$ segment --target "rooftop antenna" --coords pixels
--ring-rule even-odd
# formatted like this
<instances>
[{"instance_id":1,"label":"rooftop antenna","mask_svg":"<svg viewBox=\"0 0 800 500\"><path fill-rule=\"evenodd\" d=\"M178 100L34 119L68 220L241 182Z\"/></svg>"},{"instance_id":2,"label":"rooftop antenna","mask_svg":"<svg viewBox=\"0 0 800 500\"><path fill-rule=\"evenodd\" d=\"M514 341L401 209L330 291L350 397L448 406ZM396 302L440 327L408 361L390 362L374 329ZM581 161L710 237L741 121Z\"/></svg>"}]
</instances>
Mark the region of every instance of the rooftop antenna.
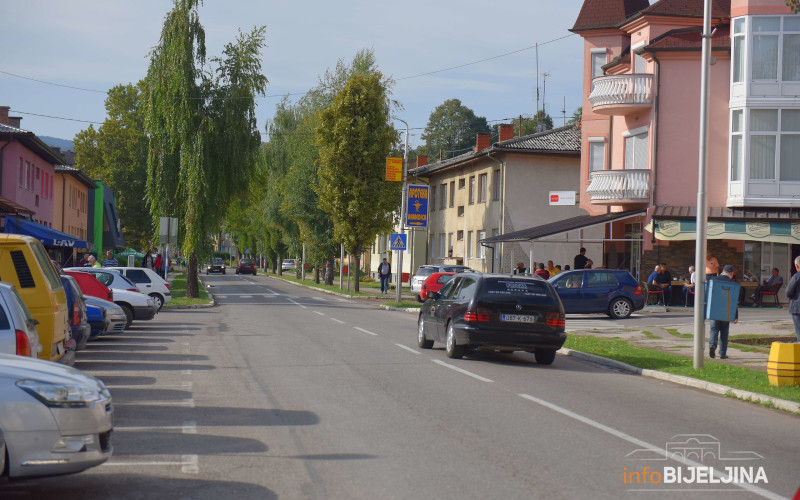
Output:
<instances>
[{"instance_id":1,"label":"rooftop antenna","mask_svg":"<svg viewBox=\"0 0 800 500\"><path fill-rule=\"evenodd\" d=\"M543 118L546 112L545 110L546 92L546 80L550 73L546 72L542 74L543 78L543 88L542 101L541 116L537 108L537 112L536 118L537 122L536 126L537 132L541 132L545 130L545 126Z\"/></svg>"},{"instance_id":2,"label":"rooftop antenna","mask_svg":"<svg viewBox=\"0 0 800 500\"><path fill-rule=\"evenodd\" d=\"M538 44L537 42L535 46L536 50L535 52L536 58L536 113L538 116L539 106L539 82L538 59Z\"/></svg>"},{"instance_id":3,"label":"rooftop antenna","mask_svg":"<svg viewBox=\"0 0 800 500\"><path fill-rule=\"evenodd\" d=\"M563 102L563 106L561 112L562 113L563 125L566 125L566 98L564 95Z\"/></svg>"}]
</instances>

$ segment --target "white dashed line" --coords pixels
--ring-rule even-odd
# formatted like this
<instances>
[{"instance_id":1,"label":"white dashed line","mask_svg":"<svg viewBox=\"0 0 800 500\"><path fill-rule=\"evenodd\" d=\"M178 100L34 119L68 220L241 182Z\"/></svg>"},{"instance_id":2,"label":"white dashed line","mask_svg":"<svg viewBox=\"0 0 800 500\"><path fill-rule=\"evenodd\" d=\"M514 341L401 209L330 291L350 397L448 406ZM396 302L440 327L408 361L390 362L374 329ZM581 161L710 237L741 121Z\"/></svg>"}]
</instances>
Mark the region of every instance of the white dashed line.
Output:
<instances>
[{"instance_id":1,"label":"white dashed line","mask_svg":"<svg viewBox=\"0 0 800 500\"><path fill-rule=\"evenodd\" d=\"M304 305L300 303L299 303L291 298L287 298L288 301L304 309L308 308Z\"/></svg>"},{"instance_id":2,"label":"white dashed line","mask_svg":"<svg viewBox=\"0 0 800 500\"><path fill-rule=\"evenodd\" d=\"M319 315L321 316L325 316L325 313L323 313L319 311L314 311L314 313Z\"/></svg>"},{"instance_id":3,"label":"white dashed line","mask_svg":"<svg viewBox=\"0 0 800 500\"><path fill-rule=\"evenodd\" d=\"M373 336L378 336L378 334L364 329L359 327L354 327L354 329Z\"/></svg>"},{"instance_id":4,"label":"white dashed line","mask_svg":"<svg viewBox=\"0 0 800 500\"><path fill-rule=\"evenodd\" d=\"M493 380L489 379L473 373L450 364L444 362L439 360L431 360L435 363L453 370L462 374L467 375L481 381L489 383L493 383Z\"/></svg>"},{"instance_id":5,"label":"white dashed line","mask_svg":"<svg viewBox=\"0 0 800 500\"><path fill-rule=\"evenodd\" d=\"M166 400L162 401L155 400L153 401L139 401L121 402L116 400L112 403L116 406L130 405L151 406L173 406L194 407L195 405L193 398L188 399L170 401Z\"/></svg>"},{"instance_id":6,"label":"white dashed line","mask_svg":"<svg viewBox=\"0 0 800 500\"><path fill-rule=\"evenodd\" d=\"M418 351L406 346L401 344L396 343L393 345L395 345L401 348L414 354L422 354L422 353Z\"/></svg>"},{"instance_id":7,"label":"white dashed line","mask_svg":"<svg viewBox=\"0 0 800 500\"><path fill-rule=\"evenodd\" d=\"M340 324L345 324L345 322L341 320L334 318L330 318L331 320Z\"/></svg>"}]
</instances>

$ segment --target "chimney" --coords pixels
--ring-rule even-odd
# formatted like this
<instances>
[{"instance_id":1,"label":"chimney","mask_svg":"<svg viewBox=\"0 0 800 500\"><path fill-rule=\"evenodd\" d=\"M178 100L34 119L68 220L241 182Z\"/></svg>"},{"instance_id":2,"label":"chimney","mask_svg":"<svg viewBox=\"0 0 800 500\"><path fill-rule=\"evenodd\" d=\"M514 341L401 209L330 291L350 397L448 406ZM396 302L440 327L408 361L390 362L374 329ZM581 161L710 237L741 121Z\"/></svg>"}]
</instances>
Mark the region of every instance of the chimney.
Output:
<instances>
[{"instance_id":1,"label":"chimney","mask_svg":"<svg viewBox=\"0 0 800 500\"><path fill-rule=\"evenodd\" d=\"M490 147L491 135L490 133L477 133L476 144L474 152L477 152Z\"/></svg>"},{"instance_id":2,"label":"chimney","mask_svg":"<svg viewBox=\"0 0 800 500\"><path fill-rule=\"evenodd\" d=\"M426 155L418 155L417 158L417 168L420 167L424 166L428 164L428 156Z\"/></svg>"},{"instance_id":3,"label":"chimney","mask_svg":"<svg viewBox=\"0 0 800 500\"><path fill-rule=\"evenodd\" d=\"M8 125L9 125L16 128L21 128L21 123L22 117L8 117Z\"/></svg>"},{"instance_id":4,"label":"chimney","mask_svg":"<svg viewBox=\"0 0 800 500\"><path fill-rule=\"evenodd\" d=\"M9 115L10 106L0 106L0 124L8 125L9 123L9 118L8 113Z\"/></svg>"},{"instance_id":5,"label":"chimney","mask_svg":"<svg viewBox=\"0 0 800 500\"><path fill-rule=\"evenodd\" d=\"M499 142L501 142L515 138L514 137L514 124L499 124Z\"/></svg>"}]
</instances>

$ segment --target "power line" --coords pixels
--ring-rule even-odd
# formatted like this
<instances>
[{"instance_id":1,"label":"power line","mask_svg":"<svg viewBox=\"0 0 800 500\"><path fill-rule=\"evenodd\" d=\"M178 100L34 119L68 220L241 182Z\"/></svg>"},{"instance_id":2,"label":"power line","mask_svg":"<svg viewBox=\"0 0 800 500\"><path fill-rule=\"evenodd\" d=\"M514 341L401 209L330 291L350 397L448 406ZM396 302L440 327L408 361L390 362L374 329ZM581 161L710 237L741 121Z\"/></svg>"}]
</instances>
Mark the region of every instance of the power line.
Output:
<instances>
[{"instance_id":1,"label":"power line","mask_svg":"<svg viewBox=\"0 0 800 500\"><path fill-rule=\"evenodd\" d=\"M91 92L107 94L107 91L98 90L72 86L68 85L45 81L12 73L6 71L0 70L0 74L1 73L19 78L37 82L40 83L56 86Z\"/></svg>"},{"instance_id":2,"label":"power line","mask_svg":"<svg viewBox=\"0 0 800 500\"><path fill-rule=\"evenodd\" d=\"M11 109L10 111L16 113L35 116L56 119L71 121L86 123L103 125L105 122L101 122L86 120L78 119L63 117L41 114L23 111L15 109Z\"/></svg>"}]
</instances>

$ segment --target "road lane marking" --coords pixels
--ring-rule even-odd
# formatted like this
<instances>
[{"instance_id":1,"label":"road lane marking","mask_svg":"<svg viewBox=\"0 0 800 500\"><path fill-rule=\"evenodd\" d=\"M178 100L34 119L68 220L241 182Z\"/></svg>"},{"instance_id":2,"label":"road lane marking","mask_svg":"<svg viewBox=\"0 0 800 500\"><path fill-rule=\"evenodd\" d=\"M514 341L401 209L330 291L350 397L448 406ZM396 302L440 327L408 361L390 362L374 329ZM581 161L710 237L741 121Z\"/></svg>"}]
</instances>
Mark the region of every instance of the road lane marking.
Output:
<instances>
[{"instance_id":1,"label":"road lane marking","mask_svg":"<svg viewBox=\"0 0 800 500\"><path fill-rule=\"evenodd\" d=\"M395 343L393 344L403 349L415 354L422 354L422 353L416 350L406 346L398 343Z\"/></svg>"},{"instance_id":2,"label":"road lane marking","mask_svg":"<svg viewBox=\"0 0 800 500\"><path fill-rule=\"evenodd\" d=\"M287 298L288 301L304 309L308 308L306 306L302 304L297 302L291 298Z\"/></svg>"},{"instance_id":3,"label":"road lane marking","mask_svg":"<svg viewBox=\"0 0 800 500\"><path fill-rule=\"evenodd\" d=\"M199 463L197 455L182 455L182 460L184 461L184 465L182 467L182 472L189 474L199 474Z\"/></svg>"},{"instance_id":4,"label":"road lane marking","mask_svg":"<svg viewBox=\"0 0 800 500\"><path fill-rule=\"evenodd\" d=\"M146 401L126 401L120 402L114 399L113 404L116 406L135 405L146 406L174 406L195 407L195 403L192 397L188 399L170 401L170 400L158 401L160 400Z\"/></svg>"},{"instance_id":5,"label":"road lane marking","mask_svg":"<svg viewBox=\"0 0 800 500\"><path fill-rule=\"evenodd\" d=\"M142 384L138 385L112 384L105 384L106 387L110 389L138 389L145 388L149 390L152 389L162 389L173 388L192 389L192 382L183 382L179 384L168 384L148 385ZM93 371L92 376L98 377ZM110 374L107 376L111 376Z\"/></svg>"},{"instance_id":6,"label":"road lane marking","mask_svg":"<svg viewBox=\"0 0 800 500\"><path fill-rule=\"evenodd\" d=\"M331 320L340 324L345 324L345 322L341 320L334 318L330 318Z\"/></svg>"},{"instance_id":7,"label":"road lane marking","mask_svg":"<svg viewBox=\"0 0 800 500\"><path fill-rule=\"evenodd\" d=\"M325 316L325 313L323 313L319 311L313 311L314 313L319 315L321 316Z\"/></svg>"},{"instance_id":8,"label":"road lane marking","mask_svg":"<svg viewBox=\"0 0 800 500\"><path fill-rule=\"evenodd\" d=\"M699 463L687 458L677 459L667 452L663 446L660 447L647 442L567 409L528 394L520 393L519 396L523 398L602 431L629 442L634 445L657 453L668 459L694 467L704 467L702 463ZM754 485L746 483L734 483L735 485L765 498L774 499L783 499L784 497ZM714 476L718 478L726 477L720 472L714 469Z\"/></svg>"},{"instance_id":9,"label":"road lane marking","mask_svg":"<svg viewBox=\"0 0 800 500\"><path fill-rule=\"evenodd\" d=\"M183 433L188 434L197 434L197 426L195 421L187 421L184 425L180 426L115 426L114 431L128 431L132 432L141 431L161 431L165 430L169 431L174 430L179 430Z\"/></svg>"},{"instance_id":10,"label":"road lane marking","mask_svg":"<svg viewBox=\"0 0 800 500\"><path fill-rule=\"evenodd\" d=\"M354 329L373 336L378 336L378 334L364 329L359 327L354 327Z\"/></svg>"},{"instance_id":11,"label":"road lane marking","mask_svg":"<svg viewBox=\"0 0 800 500\"><path fill-rule=\"evenodd\" d=\"M434 359L433 362L440 365L476 379L484 382L491 383L494 381L471 372L463 369L442 361Z\"/></svg>"}]
</instances>

